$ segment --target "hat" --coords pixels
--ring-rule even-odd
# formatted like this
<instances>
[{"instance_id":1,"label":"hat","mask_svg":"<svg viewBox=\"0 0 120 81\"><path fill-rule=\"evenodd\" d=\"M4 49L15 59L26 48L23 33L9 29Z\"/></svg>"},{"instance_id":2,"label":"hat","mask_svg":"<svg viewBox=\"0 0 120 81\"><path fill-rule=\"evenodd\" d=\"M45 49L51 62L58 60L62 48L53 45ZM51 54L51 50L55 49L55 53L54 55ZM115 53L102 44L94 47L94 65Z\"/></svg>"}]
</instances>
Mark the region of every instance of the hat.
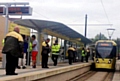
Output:
<instances>
[{"instance_id":1,"label":"hat","mask_svg":"<svg viewBox=\"0 0 120 81\"><path fill-rule=\"evenodd\" d=\"M55 43L58 43L58 40L55 40Z\"/></svg>"}]
</instances>

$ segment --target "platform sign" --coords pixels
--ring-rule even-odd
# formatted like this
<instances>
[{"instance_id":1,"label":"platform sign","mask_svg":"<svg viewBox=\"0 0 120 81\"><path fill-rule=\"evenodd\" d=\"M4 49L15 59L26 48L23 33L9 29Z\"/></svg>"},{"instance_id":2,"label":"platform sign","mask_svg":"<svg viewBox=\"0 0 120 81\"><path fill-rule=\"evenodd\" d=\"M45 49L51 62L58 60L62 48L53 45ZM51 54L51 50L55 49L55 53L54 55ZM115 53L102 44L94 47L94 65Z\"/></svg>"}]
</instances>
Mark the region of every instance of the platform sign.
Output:
<instances>
[{"instance_id":1,"label":"platform sign","mask_svg":"<svg viewBox=\"0 0 120 81\"><path fill-rule=\"evenodd\" d=\"M14 7L8 7L8 14L11 15L32 15L32 8L28 6L27 7L25 6L26 7L16 6Z\"/></svg>"},{"instance_id":2,"label":"platform sign","mask_svg":"<svg viewBox=\"0 0 120 81\"><path fill-rule=\"evenodd\" d=\"M5 15L5 7L0 7L0 15Z\"/></svg>"}]
</instances>

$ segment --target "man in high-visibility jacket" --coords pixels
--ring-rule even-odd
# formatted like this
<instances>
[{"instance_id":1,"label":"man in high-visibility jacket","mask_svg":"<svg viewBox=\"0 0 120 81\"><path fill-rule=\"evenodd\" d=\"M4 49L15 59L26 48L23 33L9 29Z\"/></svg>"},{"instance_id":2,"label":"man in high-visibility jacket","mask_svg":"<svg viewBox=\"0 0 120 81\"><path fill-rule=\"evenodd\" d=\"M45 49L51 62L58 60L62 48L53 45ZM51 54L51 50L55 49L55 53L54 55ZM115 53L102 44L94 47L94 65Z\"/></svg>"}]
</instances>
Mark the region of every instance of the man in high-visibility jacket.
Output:
<instances>
[{"instance_id":1,"label":"man in high-visibility jacket","mask_svg":"<svg viewBox=\"0 0 120 81\"><path fill-rule=\"evenodd\" d=\"M86 52L83 46L82 51L81 63L82 62L83 62L86 55Z\"/></svg>"},{"instance_id":2,"label":"man in high-visibility jacket","mask_svg":"<svg viewBox=\"0 0 120 81\"><path fill-rule=\"evenodd\" d=\"M30 41L29 43L28 47L29 46L27 50L26 57L26 65L30 65L31 59L32 46L32 43ZM29 58L29 59L28 60L28 58Z\"/></svg>"},{"instance_id":3,"label":"man in high-visibility jacket","mask_svg":"<svg viewBox=\"0 0 120 81\"><path fill-rule=\"evenodd\" d=\"M60 45L58 44L58 40L56 40L54 44L52 46L52 59L54 63L54 66L57 66L57 62L60 50Z\"/></svg>"}]
</instances>

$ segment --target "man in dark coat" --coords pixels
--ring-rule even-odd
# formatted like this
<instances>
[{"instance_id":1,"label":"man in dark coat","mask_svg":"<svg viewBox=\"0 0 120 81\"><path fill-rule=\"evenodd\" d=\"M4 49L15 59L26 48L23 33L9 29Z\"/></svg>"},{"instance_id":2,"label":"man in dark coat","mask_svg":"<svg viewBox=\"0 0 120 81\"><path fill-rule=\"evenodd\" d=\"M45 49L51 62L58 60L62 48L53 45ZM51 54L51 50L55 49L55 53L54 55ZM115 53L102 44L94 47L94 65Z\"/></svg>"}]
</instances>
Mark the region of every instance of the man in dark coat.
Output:
<instances>
[{"instance_id":1,"label":"man in dark coat","mask_svg":"<svg viewBox=\"0 0 120 81\"><path fill-rule=\"evenodd\" d=\"M90 50L91 49L87 48L86 60L87 63L88 61L88 59L90 55Z\"/></svg>"},{"instance_id":2,"label":"man in dark coat","mask_svg":"<svg viewBox=\"0 0 120 81\"><path fill-rule=\"evenodd\" d=\"M21 35L19 33L20 30L17 26L16 28L15 26L14 31L10 32L6 35L5 40L4 46L2 52L4 54L6 54L6 75L17 75L17 73L15 73L15 70L17 65L17 61L19 57L23 54L23 39Z\"/></svg>"},{"instance_id":3,"label":"man in dark coat","mask_svg":"<svg viewBox=\"0 0 120 81\"><path fill-rule=\"evenodd\" d=\"M48 43L49 43L50 39L48 37L42 44L42 51L41 56L42 54L42 68L49 68L48 65L48 54L49 54L51 49Z\"/></svg>"},{"instance_id":4,"label":"man in dark coat","mask_svg":"<svg viewBox=\"0 0 120 81\"><path fill-rule=\"evenodd\" d=\"M68 49L68 54L69 64L72 65L74 54L75 56L75 50L71 45Z\"/></svg>"}]
</instances>

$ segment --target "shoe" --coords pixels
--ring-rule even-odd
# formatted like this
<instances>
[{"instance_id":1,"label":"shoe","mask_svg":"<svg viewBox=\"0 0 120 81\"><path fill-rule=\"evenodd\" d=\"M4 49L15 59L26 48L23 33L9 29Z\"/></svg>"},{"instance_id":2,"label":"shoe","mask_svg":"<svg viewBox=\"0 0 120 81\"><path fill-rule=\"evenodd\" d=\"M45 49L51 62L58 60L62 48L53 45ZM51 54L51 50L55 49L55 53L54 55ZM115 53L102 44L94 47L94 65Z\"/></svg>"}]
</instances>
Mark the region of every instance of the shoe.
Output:
<instances>
[{"instance_id":1,"label":"shoe","mask_svg":"<svg viewBox=\"0 0 120 81\"><path fill-rule=\"evenodd\" d=\"M44 68L46 67L41 67Z\"/></svg>"},{"instance_id":2,"label":"shoe","mask_svg":"<svg viewBox=\"0 0 120 81\"><path fill-rule=\"evenodd\" d=\"M34 65L33 68L36 68L36 65Z\"/></svg>"},{"instance_id":3,"label":"shoe","mask_svg":"<svg viewBox=\"0 0 120 81\"><path fill-rule=\"evenodd\" d=\"M6 75L18 75L18 73L6 73Z\"/></svg>"},{"instance_id":4,"label":"shoe","mask_svg":"<svg viewBox=\"0 0 120 81\"><path fill-rule=\"evenodd\" d=\"M57 66L57 64L54 64L54 66Z\"/></svg>"},{"instance_id":5,"label":"shoe","mask_svg":"<svg viewBox=\"0 0 120 81\"><path fill-rule=\"evenodd\" d=\"M6 75L10 75L12 73L6 73Z\"/></svg>"},{"instance_id":6,"label":"shoe","mask_svg":"<svg viewBox=\"0 0 120 81\"><path fill-rule=\"evenodd\" d=\"M21 69L21 67L19 66L16 67L19 69Z\"/></svg>"},{"instance_id":7,"label":"shoe","mask_svg":"<svg viewBox=\"0 0 120 81\"><path fill-rule=\"evenodd\" d=\"M18 75L18 73L11 73L11 75Z\"/></svg>"},{"instance_id":8,"label":"shoe","mask_svg":"<svg viewBox=\"0 0 120 81\"><path fill-rule=\"evenodd\" d=\"M43 67L46 68L50 68L48 67Z\"/></svg>"},{"instance_id":9,"label":"shoe","mask_svg":"<svg viewBox=\"0 0 120 81\"><path fill-rule=\"evenodd\" d=\"M23 66L22 65L22 69L25 69L27 67Z\"/></svg>"}]
</instances>

